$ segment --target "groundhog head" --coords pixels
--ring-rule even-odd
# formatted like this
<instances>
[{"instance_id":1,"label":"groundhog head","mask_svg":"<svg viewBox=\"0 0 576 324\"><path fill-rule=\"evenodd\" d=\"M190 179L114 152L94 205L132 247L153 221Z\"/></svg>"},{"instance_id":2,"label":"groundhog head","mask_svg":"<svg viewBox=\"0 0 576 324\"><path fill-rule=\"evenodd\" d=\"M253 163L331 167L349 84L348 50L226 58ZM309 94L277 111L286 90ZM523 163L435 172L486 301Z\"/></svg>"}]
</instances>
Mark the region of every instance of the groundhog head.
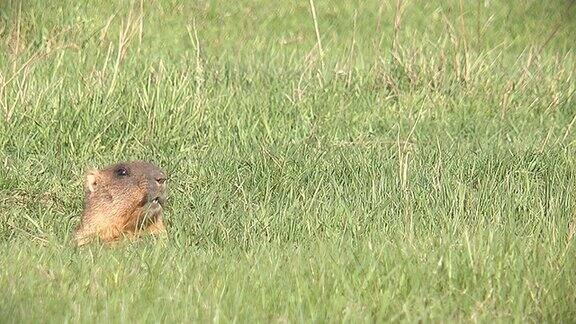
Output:
<instances>
[{"instance_id":1,"label":"groundhog head","mask_svg":"<svg viewBox=\"0 0 576 324\"><path fill-rule=\"evenodd\" d=\"M81 222L75 232L75 240L78 245L83 245L97 237L106 242L116 241L123 236L134 236L146 232L154 234L165 232L162 216L163 208L166 201L166 174L159 168L151 163L143 161L134 161L111 165L101 170L92 169L86 175L84 187L85 196L84 209Z\"/></svg>"}]
</instances>

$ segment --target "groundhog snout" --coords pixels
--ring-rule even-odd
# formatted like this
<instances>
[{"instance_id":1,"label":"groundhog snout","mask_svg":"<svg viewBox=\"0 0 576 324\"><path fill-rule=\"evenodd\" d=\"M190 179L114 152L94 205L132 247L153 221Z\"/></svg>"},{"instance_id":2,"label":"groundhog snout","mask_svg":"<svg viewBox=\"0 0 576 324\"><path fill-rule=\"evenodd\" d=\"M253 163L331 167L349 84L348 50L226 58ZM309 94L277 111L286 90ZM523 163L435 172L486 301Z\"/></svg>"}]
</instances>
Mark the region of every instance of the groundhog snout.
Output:
<instances>
[{"instance_id":1,"label":"groundhog snout","mask_svg":"<svg viewBox=\"0 0 576 324\"><path fill-rule=\"evenodd\" d=\"M164 205L166 198L166 176L161 173L156 175L152 176L148 179L148 203L157 203L161 205Z\"/></svg>"}]
</instances>

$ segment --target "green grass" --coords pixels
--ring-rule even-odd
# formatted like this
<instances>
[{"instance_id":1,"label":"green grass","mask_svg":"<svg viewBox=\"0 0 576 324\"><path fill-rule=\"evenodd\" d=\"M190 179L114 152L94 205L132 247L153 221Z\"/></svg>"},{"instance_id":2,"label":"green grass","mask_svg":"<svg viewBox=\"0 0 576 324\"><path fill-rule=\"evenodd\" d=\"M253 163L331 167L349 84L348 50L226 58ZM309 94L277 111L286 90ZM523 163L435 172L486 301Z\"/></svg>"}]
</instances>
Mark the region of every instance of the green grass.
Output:
<instances>
[{"instance_id":1,"label":"green grass","mask_svg":"<svg viewBox=\"0 0 576 324\"><path fill-rule=\"evenodd\" d=\"M91 1L23 1L2 1L0 15L0 322L389 322L574 322L576 318L576 136L576 5L571 1L405 1L400 16L393 1L314 1L323 51L320 57L309 1L199 1L182 4L176 1L114 1L104 5ZM169 239L160 243L149 239L112 248L95 245L80 249L72 248L69 237L81 214L83 173L89 168L139 158L155 161L170 174Z\"/></svg>"}]
</instances>

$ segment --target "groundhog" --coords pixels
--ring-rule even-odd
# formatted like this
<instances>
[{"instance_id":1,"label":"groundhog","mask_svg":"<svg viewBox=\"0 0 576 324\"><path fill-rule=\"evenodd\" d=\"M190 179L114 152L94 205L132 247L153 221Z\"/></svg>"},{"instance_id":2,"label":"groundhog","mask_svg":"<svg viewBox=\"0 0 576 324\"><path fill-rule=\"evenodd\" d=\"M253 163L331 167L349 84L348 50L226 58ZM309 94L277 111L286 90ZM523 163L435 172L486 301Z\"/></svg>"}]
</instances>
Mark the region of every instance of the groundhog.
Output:
<instances>
[{"instance_id":1,"label":"groundhog","mask_svg":"<svg viewBox=\"0 0 576 324\"><path fill-rule=\"evenodd\" d=\"M97 238L106 243L113 243L124 237L137 237L144 233L157 234L164 234L166 230L163 220L163 209L166 199L166 174L159 168L151 163L143 161L133 161L111 165L101 170L92 169L87 172L84 185L84 208L81 221L74 233L74 240L77 246L86 244Z\"/></svg>"}]
</instances>

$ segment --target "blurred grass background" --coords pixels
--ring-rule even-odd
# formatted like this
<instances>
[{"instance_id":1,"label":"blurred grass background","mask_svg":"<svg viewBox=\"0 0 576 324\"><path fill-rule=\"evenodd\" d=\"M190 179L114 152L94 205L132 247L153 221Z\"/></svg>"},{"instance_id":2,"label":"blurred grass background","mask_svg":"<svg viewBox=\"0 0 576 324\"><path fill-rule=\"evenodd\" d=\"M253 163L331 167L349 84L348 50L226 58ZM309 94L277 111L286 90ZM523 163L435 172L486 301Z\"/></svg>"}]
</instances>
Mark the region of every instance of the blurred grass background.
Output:
<instances>
[{"instance_id":1,"label":"blurred grass background","mask_svg":"<svg viewBox=\"0 0 576 324\"><path fill-rule=\"evenodd\" d=\"M490 322L573 322L576 315L574 156L576 7L573 1L235 1L107 1L1 1L0 10L0 320L4 322L156 322L160 321L269 322L371 322L375 321ZM78 250L70 246L70 233L79 220L82 206L82 178L87 168L132 159L149 159L170 174L169 241L159 243L149 240L112 249L96 245Z\"/></svg>"}]
</instances>

